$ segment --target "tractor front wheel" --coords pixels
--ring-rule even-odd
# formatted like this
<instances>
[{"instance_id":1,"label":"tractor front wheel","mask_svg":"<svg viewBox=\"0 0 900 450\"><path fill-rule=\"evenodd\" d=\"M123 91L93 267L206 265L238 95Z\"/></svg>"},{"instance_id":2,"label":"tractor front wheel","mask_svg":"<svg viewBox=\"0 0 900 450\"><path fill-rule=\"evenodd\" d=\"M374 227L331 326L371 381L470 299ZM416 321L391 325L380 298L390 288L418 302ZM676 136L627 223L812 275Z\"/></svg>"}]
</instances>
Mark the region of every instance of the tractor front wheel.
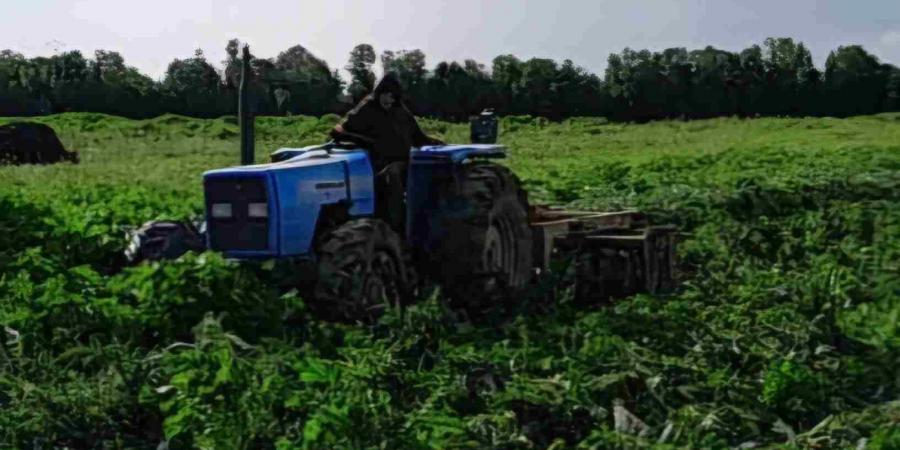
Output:
<instances>
[{"instance_id":1,"label":"tractor front wheel","mask_svg":"<svg viewBox=\"0 0 900 450\"><path fill-rule=\"evenodd\" d=\"M366 218L349 221L324 235L317 246L318 264L318 274L313 292L313 300L309 305L310 309L329 320L368 323L377 319L390 306L399 306L409 303L414 293L415 275L410 263L408 254L400 237L382 220Z\"/></svg>"}]
</instances>

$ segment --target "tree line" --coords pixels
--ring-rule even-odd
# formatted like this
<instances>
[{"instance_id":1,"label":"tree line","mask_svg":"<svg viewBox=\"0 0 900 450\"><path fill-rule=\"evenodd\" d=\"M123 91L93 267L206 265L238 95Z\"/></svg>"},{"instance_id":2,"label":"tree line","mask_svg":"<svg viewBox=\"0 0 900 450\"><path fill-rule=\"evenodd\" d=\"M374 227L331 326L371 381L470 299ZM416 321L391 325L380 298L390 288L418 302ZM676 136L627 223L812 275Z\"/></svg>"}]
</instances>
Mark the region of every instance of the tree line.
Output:
<instances>
[{"instance_id":1,"label":"tree line","mask_svg":"<svg viewBox=\"0 0 900 450\"><path fill-rule=\"evenodd\" d=\"M672 48L657 52L628 49L610 55L602 78L567 60L561 63L544 57L522 60L511 54L494 57L490 69L477 61L441 62L429 70L422 50L383 51L379 56L370 44L360 44L351 50L346 68L350 76L348 81L301 45L294 46L271 58L251 57L253 111L263 115L344 113L373 88L376 78L373 68L378 59L385 70L395 71L409 94L408 104L414 113L458 121L489 107L501 114L545 116L554 120L572 116L604 116L613 120L642 121L665 118L700 118L720 116L794 115L843 116L900 110L900 70L855 45L842 46L829 53L823 71L815 66L807 46L790 38L771 38L736 53L708 46L701 49ZM27 58L10 50L0 51L0 116L35 115L69 111L99 112L144 119L168 112L204 118L236 114L241 62L239 58L240 42L234 38L226 44L226 59L218 69L198 49L192 58L172 60L161 80L154 80L125 63L122 54L98 49L91 59L74 50L48 57Z\"/></svg>"}]
</instances>

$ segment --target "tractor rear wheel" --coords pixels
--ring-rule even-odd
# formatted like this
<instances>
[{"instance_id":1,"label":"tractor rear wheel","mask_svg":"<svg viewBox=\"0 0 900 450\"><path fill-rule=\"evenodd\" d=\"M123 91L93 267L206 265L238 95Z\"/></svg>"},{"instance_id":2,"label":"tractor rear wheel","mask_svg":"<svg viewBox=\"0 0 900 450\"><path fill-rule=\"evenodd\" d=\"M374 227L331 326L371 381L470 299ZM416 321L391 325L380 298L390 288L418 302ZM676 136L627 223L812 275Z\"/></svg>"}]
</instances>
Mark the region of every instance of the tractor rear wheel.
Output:
<instances>
[{"instance_id":1,"label":"tractor rear wheel","mask_svg":"<svg viewBox=\"0 0 900 450\"><path fill-rule=\"evenodd\" d=\"M416 279L408 254L400 237L382 220L365 218L350 221L325 234L319 241L316 250L318 258L318 273L313 292L313 300L309 305L310 309L328 320L369 323L380 317L389 306L400 306L410 302L414 294Z\"/></svg>"},{"instance_id":2,"label":"tractor rear wheel","mask_svg":"<svg viewBox=\"0 0 900 450\"><path fill-rule=\"evenodd\" d=\"M529 201L518 177L506 167L486 162L477 162L463 168L456 180L443 188L438 209L432 218L432 225L439 233L433 266L439 269L437 276L443 288L454 302L475 312L500 301L530 281L532 272L532 235L528 220Z\"/></svg>"},{"instance_id":3,"label":"tractor rear wheel","mask_svg":"<svg viewBox=\"0 0 900 450\"><path fill-rule=\"evenodd\" d=\"M190 251L200 252L205 250L205 243L201 231L195 226L188 222L164 221L152 221L144 224L130 235L129 243L125 251L125 257L129 264L134 265L144 261L153 261L171 259L175 259Z\"/></svg>"}]
</instances>

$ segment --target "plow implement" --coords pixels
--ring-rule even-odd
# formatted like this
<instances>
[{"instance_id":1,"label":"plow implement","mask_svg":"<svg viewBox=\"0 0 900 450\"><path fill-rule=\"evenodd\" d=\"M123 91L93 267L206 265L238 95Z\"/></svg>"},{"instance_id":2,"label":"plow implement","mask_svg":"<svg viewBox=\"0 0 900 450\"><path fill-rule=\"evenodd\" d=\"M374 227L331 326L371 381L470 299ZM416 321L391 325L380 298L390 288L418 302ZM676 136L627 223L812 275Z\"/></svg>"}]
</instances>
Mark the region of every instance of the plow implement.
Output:
<instances>
[{"instance_id":1,"label":"plow implement","mask_svg":"<svg viewBox=\"0 0 900 450\"><path fill-rule=\"evenodd\" d=\"M663 225L651 226L643 213L631 210L612 212L573 211L534 205L529 212L529 220L533 237L533 259L538 272L550 271L552 261L572 257L575 265L575 300L580 303L601 303L613 298L631 295L638 293L663 294L675 288L674 278L676 234L674 225Z\"/></svg>"}]
</instances>

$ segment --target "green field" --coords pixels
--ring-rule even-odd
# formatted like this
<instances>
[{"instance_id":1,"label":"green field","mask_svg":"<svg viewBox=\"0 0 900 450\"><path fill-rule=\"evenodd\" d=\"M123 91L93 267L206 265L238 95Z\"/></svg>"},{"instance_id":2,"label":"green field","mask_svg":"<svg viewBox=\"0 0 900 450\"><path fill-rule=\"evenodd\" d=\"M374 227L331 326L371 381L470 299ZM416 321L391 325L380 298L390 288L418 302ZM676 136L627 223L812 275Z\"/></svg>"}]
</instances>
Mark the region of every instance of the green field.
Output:
<instances>
[{"instance_id":1,"label":"green field","mask_svg":"<svg viewBox=\"0 0 900 450\"><path fill-rule=\"evenodd\" d=\"M678 250L684 279L680 291L666 298L641 295L596 308L574 307L565 279L521 300L519 308L475 323L460 320L434 293L403 313L392 311L375 327L336 325L310 318L299 291L284 293L274 285L281 269L273 264L239 265L210 253L116 271L127 228L151 219L192 217L202 211L201 172L237 162L238 132L234 119L199 120L170 115L138 122L96 114L67 114L34 119L53 126L69 149L80 151L82 165L0 167L0 399L0 448L154 448L165 439L171 448L473 448L725 448L729 447L900 448L900 113L842 119L724 119L632 125L585 118L550 124L542 119L509 117L501 121L501 142L510 147L508 163L524 180L532 201L596 209L641 208L659 222L675 222L687 235ZM258 119L257 159L278 147L320 143L338 117ZM425 120L425 130L450 142L465 142L468 126ZM622 407L641 419L645 428L615 426Z\"/></svg>"}]
</instances>

